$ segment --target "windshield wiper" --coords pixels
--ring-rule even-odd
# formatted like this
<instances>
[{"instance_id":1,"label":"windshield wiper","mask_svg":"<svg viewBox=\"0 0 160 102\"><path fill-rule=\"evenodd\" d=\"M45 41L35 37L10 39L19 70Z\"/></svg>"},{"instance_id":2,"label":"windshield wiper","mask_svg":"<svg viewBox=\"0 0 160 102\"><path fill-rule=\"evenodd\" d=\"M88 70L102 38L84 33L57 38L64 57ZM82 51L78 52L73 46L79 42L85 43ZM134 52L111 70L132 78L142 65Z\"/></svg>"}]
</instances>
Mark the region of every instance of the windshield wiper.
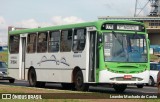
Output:
<instances>
[{"instance_id":1,"label":"windshield wiper","mask_svg":"<svg viewBox=\"0 0 160 102\"><path fill-rule=\"evenodd\" d=\"M118 39L115 32L113 30L112 33L120 44L120 46L121 44L123 49L124 47L123 46L123 42L122 41L124 40L120 41L120 39Z\"/></svg>"},{"instance_id":2,"label":"windshield wiper","mask_svg":"<svg viewBox=\"0 0 160 102\"><path fill-rule=\"evenodd\" d=\"M112 31L112 33L115 37L117 40L117 37L114 31Z\"/></svg>"}]
</instances>

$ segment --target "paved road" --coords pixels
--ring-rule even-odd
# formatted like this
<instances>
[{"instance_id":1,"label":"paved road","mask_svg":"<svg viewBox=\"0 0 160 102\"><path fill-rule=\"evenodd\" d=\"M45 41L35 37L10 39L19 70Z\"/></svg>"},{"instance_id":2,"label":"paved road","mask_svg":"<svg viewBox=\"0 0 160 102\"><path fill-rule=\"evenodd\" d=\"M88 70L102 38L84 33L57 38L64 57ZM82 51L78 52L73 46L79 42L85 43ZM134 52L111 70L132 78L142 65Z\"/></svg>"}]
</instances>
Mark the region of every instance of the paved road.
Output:
<instances>
[{"instance_id":1,"label":"paved road","mask_svg":"<svg viewBox=\"0 0 160 102\"><path fill-rule=\"evenodd\" d=\"M128 85L127 89L123 92L126 94L137 93L157 93L158 91L157 87L153 87L145 86L142 88L137 88L136 86L132 85ZM114 89L110 87L104 87L106 86L99 87L101 86L95 87L91 86L89 89L90 92L94 92L107 93L114 93L112 94L116 93ZM8 85L21 86L29 87L29 85L27 81L20 81L16 80L14 84L11 84L7 81L2 81L4 80L0 81L0 84L4 85ZM47 83L45 88L48 89L52 90L53 89L57 89L62 90L61 84L51 83Z\"/></svg>"}]
</instances>

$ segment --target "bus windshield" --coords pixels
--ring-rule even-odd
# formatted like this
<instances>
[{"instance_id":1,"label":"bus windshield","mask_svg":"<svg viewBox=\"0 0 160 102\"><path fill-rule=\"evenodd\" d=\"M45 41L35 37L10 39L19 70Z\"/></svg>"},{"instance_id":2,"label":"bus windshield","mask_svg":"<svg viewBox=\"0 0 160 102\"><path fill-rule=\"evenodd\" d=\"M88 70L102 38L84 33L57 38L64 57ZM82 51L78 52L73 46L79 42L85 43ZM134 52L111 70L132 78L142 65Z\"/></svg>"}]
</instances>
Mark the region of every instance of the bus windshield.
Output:
<instances>
[{"instance_id":1,"label":"bus windshield","mask_svg":"<svg viewBox=\"0 0 160 102\"><path fill-rule=\"evenodd\" d=\"M122 33L118 33L112 32L114 33L104 33L104 54L105 58L104 56L105 61L118 62L147 62L147 52L148 54L147 50L146 43L146 38L144 34L136 34Z\"/></svg>"}]
</instances>

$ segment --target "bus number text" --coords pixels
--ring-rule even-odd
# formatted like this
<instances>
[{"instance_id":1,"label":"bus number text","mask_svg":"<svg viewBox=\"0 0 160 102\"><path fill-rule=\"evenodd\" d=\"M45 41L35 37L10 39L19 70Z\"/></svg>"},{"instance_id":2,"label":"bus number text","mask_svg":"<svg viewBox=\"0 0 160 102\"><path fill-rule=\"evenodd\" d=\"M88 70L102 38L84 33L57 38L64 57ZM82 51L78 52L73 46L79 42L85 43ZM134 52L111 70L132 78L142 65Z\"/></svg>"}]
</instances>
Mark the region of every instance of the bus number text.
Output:
<instances>
[{"instance_id":1,"label":"bus number text","mask_svg":"<svg viewBox=\"0 0 160 102\"><path fill-rule=\"evenodd\" d=\"M15 60L11 60L11 64L17 64L17 61Z\"/></svg>"}]
</instances>

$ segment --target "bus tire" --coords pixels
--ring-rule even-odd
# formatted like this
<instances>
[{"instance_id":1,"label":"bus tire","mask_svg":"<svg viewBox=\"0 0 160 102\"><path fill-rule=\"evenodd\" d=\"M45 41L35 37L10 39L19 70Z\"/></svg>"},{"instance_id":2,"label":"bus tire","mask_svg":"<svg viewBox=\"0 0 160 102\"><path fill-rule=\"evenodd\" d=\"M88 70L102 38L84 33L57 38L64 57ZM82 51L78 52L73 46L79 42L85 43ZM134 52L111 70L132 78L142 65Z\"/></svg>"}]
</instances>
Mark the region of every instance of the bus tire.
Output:
<instances>
[{"instance_id":1,"label":"bus tire","mask_svg":"<svg viewBox=\"0 0 160 102\"><path fill-rule=\"evenodd\" d=\"M10 84L11 83L14 83L15 81L15 79L9 79Z\"/></svg>"},{"instance_id":2,"label":"bus tire","mask_svg":"<svg viewBox=\"0 0 160 102\"><path fill-rule=\"evenodd\" d=\"M150 86L154 86L155 83L153 78L150 76L149 82L148 85Z\"/></svg>"},{"instance_id":3,"label":"bus tire","mask_svg":"<svg viewBox=\"0 0 160 102\"><path fill-rule=\"evenodd\" d=\"M145 86L142 84L138 85L137 84L137 88L143 88Z\"/></svg>"},{"instance_id":4,"label":"bus tire","mask_svg":"<svg viewBox=\"0 0 160 102\"><path fill-rule=\"evenodd\" d=\"M88 91L89 87L89 85L84 83L83 75L81 71L80 70L76 73L75 78L75 82L74 80L75 85L75 89L78 91Z\"/></svg>"},{"instance_id":5,"label":"bus tire","mask_svg":"<svg viewBox=\"0 0 160 102\"><path fill-rule=\"evenodd\" d=\"M37 84L37 79L35 69L31 68L33 69L30 69L28 74L29 86L31 87L35 87L39 84Z\"/></svg>"},{"instance_id":6,"label":"bus tire","mask_svg":"<svg viewBox=\"0 0 160 102\"><path fill-rule=\"evenodd\" d=\"M124 92L124 91L127 87L127 85L125 84L114 84L113 87L114 88L116 92Z\"/></svg>"}]
</instances>

